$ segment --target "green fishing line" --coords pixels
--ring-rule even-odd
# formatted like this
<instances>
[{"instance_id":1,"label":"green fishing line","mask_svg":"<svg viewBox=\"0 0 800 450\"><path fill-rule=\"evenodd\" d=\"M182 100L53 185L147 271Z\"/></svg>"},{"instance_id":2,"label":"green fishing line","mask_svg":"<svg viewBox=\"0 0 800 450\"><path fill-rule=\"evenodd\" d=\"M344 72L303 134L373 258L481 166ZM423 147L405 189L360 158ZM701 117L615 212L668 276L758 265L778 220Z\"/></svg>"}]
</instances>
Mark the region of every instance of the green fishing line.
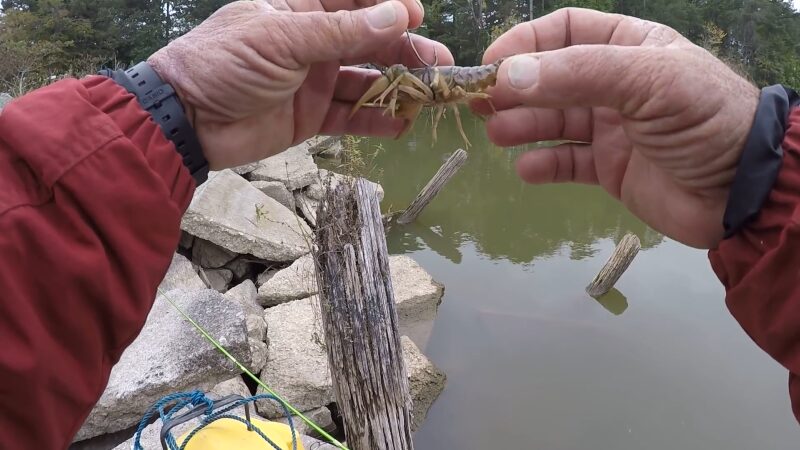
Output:
<instances>
[{"instance_id":1,"label":"green fishing line","mask_svg":"<svg viewBox=\"0 0 800 450\"><path fill-rule=\"evenodd\" d=\"M299 417L321 435L330 441L330 443L342 450L350 450L326 432L319 426L304 415L276 393L245 367L218 342L200 325L190 317L176 304L165 294L159 289L160 294L188 321L210 342L222 353L227 357L240 369L259 385L285 405L291 411Z\"/></svg>"}]
</instances>

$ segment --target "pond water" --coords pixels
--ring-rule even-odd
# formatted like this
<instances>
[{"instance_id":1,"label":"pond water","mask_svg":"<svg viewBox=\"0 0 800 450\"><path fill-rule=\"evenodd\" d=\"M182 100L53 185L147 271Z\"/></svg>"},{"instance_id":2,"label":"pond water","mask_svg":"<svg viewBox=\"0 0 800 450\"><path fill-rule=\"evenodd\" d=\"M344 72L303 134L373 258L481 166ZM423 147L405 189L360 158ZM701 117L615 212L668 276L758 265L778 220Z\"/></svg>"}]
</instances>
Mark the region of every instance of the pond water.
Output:
<instances>
[{"instance_id":1,"label":"pond water","mask_svg":"<svg viewBox=\"0 0 800 450\"><path fill-rule=\"evenodd\" d=\"M446 449L616 450L743 449L800 449L800 429L790 413L786 371L754 345L724 307L724 291L711 270L705 252L687 248L649 229L598 188L577 185L529 186L518 180L512 164L522 148L502 149L487 143L481 122L462 113L467 134L472 143L468 162L412 226L393 226L388 235L389 253L410 255L445 286L445 296L429 333L414 338L431 360L448 374L447 386L414 439L417 450ZM421 117L413 131L399 140L363 139L359 146L366 153L381 145L369 177L385 188L384 209L398 210L407 206L452 151L463 146L452 117L440 124L437 143L432 143L430 124ZM637 233L644 247L613 293L599 302L586 295L583 290L627 232Z\"/></svg>"}]
</instances>

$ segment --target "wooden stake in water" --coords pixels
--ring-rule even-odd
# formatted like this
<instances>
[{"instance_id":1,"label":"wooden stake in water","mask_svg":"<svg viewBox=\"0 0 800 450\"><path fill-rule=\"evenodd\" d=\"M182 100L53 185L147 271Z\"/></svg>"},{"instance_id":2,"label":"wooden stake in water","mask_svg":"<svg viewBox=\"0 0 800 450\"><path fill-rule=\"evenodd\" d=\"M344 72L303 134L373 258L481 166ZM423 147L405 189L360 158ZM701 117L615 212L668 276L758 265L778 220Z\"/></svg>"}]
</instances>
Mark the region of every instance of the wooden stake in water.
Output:
<instances>
[{"instance_id":1,"label":"wooden stake in water","mask_svg":"<svg viewBox=\"0 0 800 450\"><path fill-rule=\"evenodd\" d=\"M633 234L627 234L616 247L611 256L600 271L586 288L586 292L591 296L596 298L606 294L611 290L622 275L626 271L641 248L641 244L639 238Z\"/></svg>"},{"instance_id":2,"label":"wooden stake in water","mask_svg":"<svg viewBox=\"0 0 800 450\"><path fill-rule=\"evenodd\" d=\"M403 357L393 290L390 276L388 255L376 188L359 178L352 184L341 182L333 189L328 188L317 214L317 227L313 252L326 347L337 405L343 417L346 441L350 450L410 450L414 448L411 437L412 409L406 368Z\"/></svg>"},{"instance_id":3,"label":"wooden stake in water","mask_svg":"<svg viewBox=\"0 0 800 450\"><path fill-rule=\"evenodd\" d=\"M397 220L398 224L407 224L413 222L441 190L445 185L458 171L463 166L467 159L467 153L464 149L459 149L453 153L424 188L412 203L400 216Z\"/></svg>"}]
</instances>

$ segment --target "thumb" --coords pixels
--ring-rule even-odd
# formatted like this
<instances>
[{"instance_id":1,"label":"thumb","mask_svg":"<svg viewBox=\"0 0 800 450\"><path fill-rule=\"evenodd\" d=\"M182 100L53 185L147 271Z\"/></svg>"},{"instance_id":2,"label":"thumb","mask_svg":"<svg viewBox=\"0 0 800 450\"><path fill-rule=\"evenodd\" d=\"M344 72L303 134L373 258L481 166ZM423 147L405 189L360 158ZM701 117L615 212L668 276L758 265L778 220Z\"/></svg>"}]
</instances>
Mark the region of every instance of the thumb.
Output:
<instances>
[{"instance_id":1,"label":"thumb","mask_svg":"<svg viewBox=\"0 0 800 450\"><path fill-rule=\"evenodd\" d=\"M506 59L499 69L496 87L492 94L492 102L501 108L523 105L561 109L573 107L607 107L630 113L652 96L657 86L669 83L659 83L660 80L674 79L674 61L668 61L662 49L650 47L599 45L579 45L546 52L517 55Z\"/></svg>"},{"instance_id":2,"label":"thumb","mask_svg":"<svg viewBox=\"0 0 800 450\"><path fill-rule=\"evenodd\" d=\"M376 52L401 36L408 27L409 13L403 4L398 1L386 1L369 8L351 11L290 13L277 15L266 15L267 20L274 20L280 23L270 23L266 29L281 30L277 36L287 41L281 43L296 63L302 66L323 62L362 57ZM274 49L276 43L264 43Z\"/></svg>"}]
</instances>

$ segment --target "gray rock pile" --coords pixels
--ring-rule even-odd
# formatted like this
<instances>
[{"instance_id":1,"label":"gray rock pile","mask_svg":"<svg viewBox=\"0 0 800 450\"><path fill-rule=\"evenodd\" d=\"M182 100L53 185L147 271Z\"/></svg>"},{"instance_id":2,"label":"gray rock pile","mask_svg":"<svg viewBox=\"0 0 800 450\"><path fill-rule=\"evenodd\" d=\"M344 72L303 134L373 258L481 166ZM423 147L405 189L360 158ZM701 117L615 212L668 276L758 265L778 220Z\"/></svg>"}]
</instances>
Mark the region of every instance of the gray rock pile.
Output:
<instances>
[{"instance_id":1,"label":"gray rock pile","mask_svg":"<svg viewBox=\"0 0 800 450\"><path fill-rule=\"evenodd\" d=\"M243 371L218 351L173 307L173 302L219 341L244 367L328 432L337 435L335 402L325 349L310 245L315 226L315 212L326 186L342 182L346 176L317 168L315 157L337 157L343 148L340 139L317 137L261 162L209 174L209 180L199 187L182 221L183 236L142 331L112 371L107 388L75 439L77 449L132 449L134 429L147 409L166 394L199 389L216 399L232 394L247 396L264 393ZM402 333L434 318L445 289L408 256L390 256L390 267ZM406 361L413 400L415 430L422 423L431 405L444 388L446 376L426 358L412 340L403 335L403 355ZM264 420L288 422L277 402L260 401L250 410ZM313 440L321 437L298 417L292 419L307 448L331 448ZM160 421L145 428L141 442L146 449L161 449L158 439ZM114 435L114 445L92 446L92 442L107 441Z\"/></svg>"}]
</instances>

